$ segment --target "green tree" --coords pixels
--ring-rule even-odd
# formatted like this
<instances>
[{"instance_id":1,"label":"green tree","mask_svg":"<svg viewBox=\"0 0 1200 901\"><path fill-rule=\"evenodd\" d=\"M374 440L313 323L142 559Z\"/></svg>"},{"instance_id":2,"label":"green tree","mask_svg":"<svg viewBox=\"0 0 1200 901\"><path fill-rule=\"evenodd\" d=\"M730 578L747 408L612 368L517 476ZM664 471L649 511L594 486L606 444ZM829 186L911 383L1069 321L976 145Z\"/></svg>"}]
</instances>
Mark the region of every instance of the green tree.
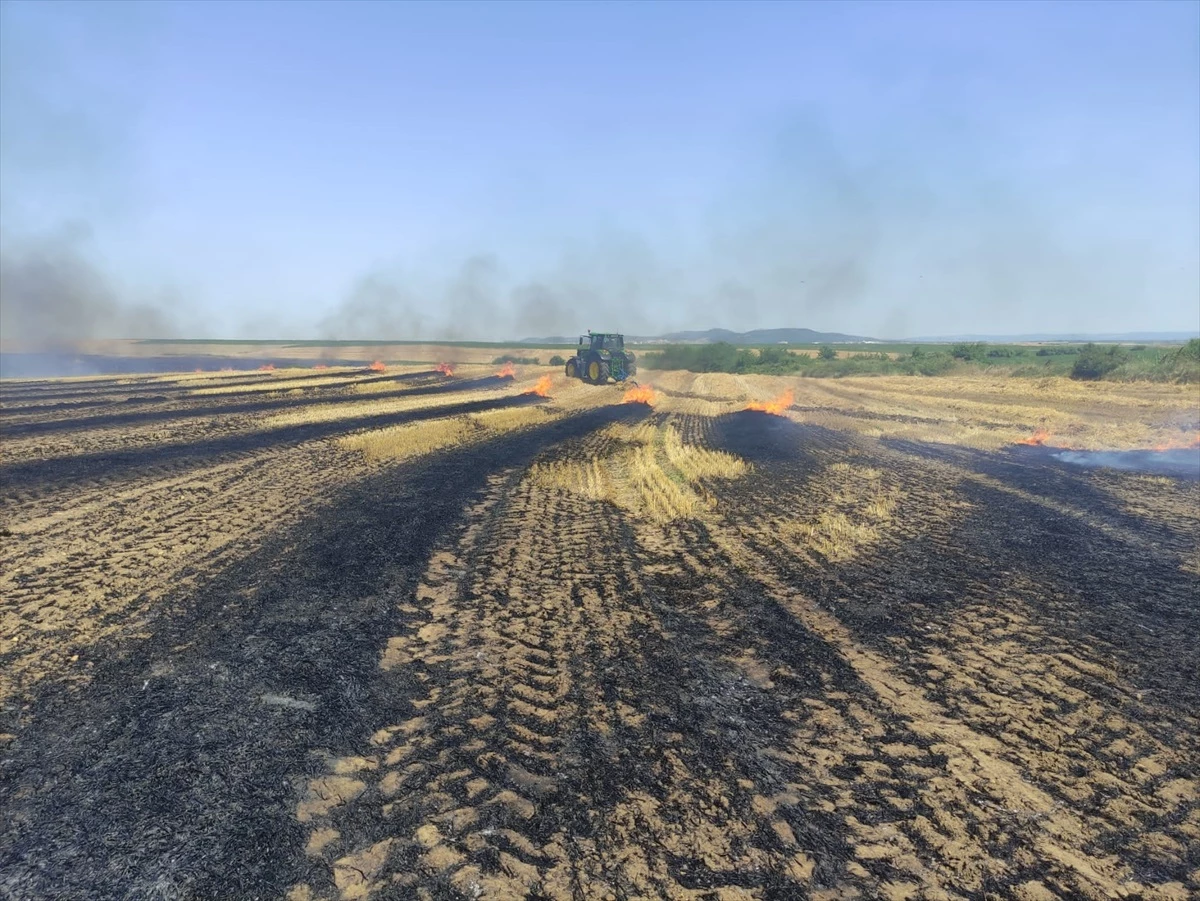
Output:
<instances>
[{"instance_id":1,"label":"green tree","mask_svg":"<svg viewBox=\"0 0 1200 901\"><path fill-rule=\"evenodd\" d=\"M821 345L818 351L818 357L823 360L833 360L837 358L837 352L831 345Z\"/></svg>"},{"instance_id":2,"label":"green tree","mask_svg":"<svg viewBox=\"0 0 1200 901\"><path fill-rule=\"evenodd\" d=\"M954 345L951 350L951 356L959 360L982 361L986 357L988 348L986 343L982 342L962 342Z\"/></svg>"},{"instance_id":3,"label":"green tree","mask_svg":"<svg viewBox=\"0 0 1200 901\"><path fill-rule=\"evenodd\" d=\"M1081 351L1073 366L1070 377L1077 380L1095 380L1103 378L1128 360L1129 354L1117 345L1112 345L1106 349L1089 342Z\"/></svg>"}]
</instances>

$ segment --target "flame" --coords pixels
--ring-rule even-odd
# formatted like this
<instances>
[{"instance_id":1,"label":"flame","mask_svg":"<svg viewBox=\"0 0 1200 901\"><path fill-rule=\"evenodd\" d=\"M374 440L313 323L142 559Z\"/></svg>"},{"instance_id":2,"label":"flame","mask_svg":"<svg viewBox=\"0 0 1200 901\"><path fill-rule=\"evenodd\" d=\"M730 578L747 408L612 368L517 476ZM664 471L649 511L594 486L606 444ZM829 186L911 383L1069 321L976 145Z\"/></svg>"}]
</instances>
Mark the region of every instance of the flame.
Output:
<instances>
[{"instance_id":1,"label":"flame","mask_svg":"<svg viewBox=\"0 0 1200 901\"><path fill-rule=\"evenodd\" d=\"M794 403L794 390L788 389L779 396L769 401L763 402L752 402L745 408L748 410L764 412L775 415L783 415L784 411Z\"/></svg>"},{"instance_id":2,"label":"flame","mask_svg":"<svg viewBox=\"0 0 1200 901\"><path fill-rule=\"evenodd\" d=\"M382 361L376 360L371 363L367 368L369 371L378 372L382 372L386 370L386 365Z\"/></svg>"},{"instance_id":3,"label":"flame","mask_svg":"<svg viewBox=\"0 0 1200 901\"><path fill-rule=\"evenodd\" d=\"M439 364L434 368L437 371L448 377L453 375L454 371L453 364L444 362Z\"/></svg>"},{"instance_id":4,"label":"flame","mask_svg":"<svg viewBox=\"0 0 1200 901\"><path fill-rule=\"evenodd\" d=\"M194 373L202 373L204 370L201 368L196 368L195 370L194 368Z\"/></svg>"},{"instance_id":5,"label":"flame","mask_svg":"<svg viewBox=\"0 0 1200 901\"><path fill-rule=\"evenodd\" d=\"M623 403L641 403L649 405L653 405L656 399L655 392L650 385L632 387L626 391L623 398Z\"/></svg>"},{"instance_id":6,"label":"flame","mask_svg":"<svg viewBox=\"0 0 1200 901\"><path fill-rule=\"evenodd\" d=\"M515 370L513 364L510 362L506 362L496 374L496 377L503 378L515 378Z\"/></svg>"},{"instance_id":7,"label":"flame","mask_svg":"<svg viewBox=\"0 0 1200 901\"><path fill-rule=\"evenodd\" d=\"M330 368L327 364L318 363L311 367L315 370L326 370Z\"/></svg>"},{"instance_id":8,"label":"flame","mask_svg":"<svg viewBox=\"0 0 1200 901\"><path fill-rule=\"evenodd\" d=\"M552 381L550 375L543 375L533 387L521 393L525 395L534 395L544 397L550 397L549 392Z\"/></svg>"},{"instance_id":9,"label":"flame","mask_svg":"<svg viewBox=\"0 0 1200 901\"><path fill-rule=\"evenodd\" d=\"M1031 437L1017 441L1018 444L1030 446L1043 446L1050 437L1050 433L1045 429L1037 429Z\"/></svg>"},{"instance_id":10,"label":"flame","mask_svg":"<svg viewBox=\"0 0 1200 901\"><path fill-rule=\"evenodd\" d=\"M219 370L222 372L230 372L234 371L232 367L223 367Z\"/></svg>"},{"instance_id":11,"label":"flame","mask_svg":"<svg viewBox=\"0 0 1200 901\"><path fill-rule=\"evenodd\" d=\"M277 368L273 365L275 364L267 363L257 368L260 371L273 371Z\"/></svg>"},{"instance_id":12,"label":"flame","mask_svg":"<svg viewBox=\"0 0 1200 901\"><path fill-rule=\"evenodd\" d=\"M1189 441L1168 441L1157 445L1152 449L1157 452L1161 452L1175 450L1185 450L1200 447L1200 433Z\"/></svg>"}]
</instances>

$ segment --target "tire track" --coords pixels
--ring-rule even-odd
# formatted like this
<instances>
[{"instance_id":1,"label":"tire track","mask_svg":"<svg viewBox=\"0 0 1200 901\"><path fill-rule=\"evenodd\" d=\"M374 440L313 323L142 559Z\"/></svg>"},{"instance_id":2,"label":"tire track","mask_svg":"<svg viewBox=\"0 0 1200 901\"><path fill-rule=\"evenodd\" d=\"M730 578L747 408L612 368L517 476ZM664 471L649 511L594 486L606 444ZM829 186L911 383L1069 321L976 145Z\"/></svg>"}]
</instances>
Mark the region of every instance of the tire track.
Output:
<instances>
[{"instance_id":1,"label":"tire track","mask_svg":"<svg viewBox=\"0 0 1200 901\"><path fill-rule=\"evenodd\" d=\"M1173 619L1186 623L1190 590L1170 547L1144 545L1124 512L1111 510L1080 481L1059 501L1053 472L1041 484L1025 471L1015 487L987 475L889 451L859 440L835 457L806 447L739 486L746 495L728 498L730 530L716 533L741 568L849 661L882 704L876 715L883 723L899 714L935 756L933 763L883 761L890 771L922 778L921 817L894 824L886 843L875 828L860 833L880 862L920 851L958 870L934 878L941 887L979 893L991 883L1098 899L1116 891L1171 898L1196 879L1194 848L1200 822L1196 704L1185 673L1195 655L1163 652L1174 639L1157 631ZM865 454L904 495L879 547L841 566L780 534L788 517L811 516L830 501L825 481L833 459ZM1114 548L1126 539L1143 554L1136 568ZM1157 590L1133 603L1132 588L1152 584ZM920 888L932 878L909 867L909 878ZM1046 561L1045 535L1053 534L1055 559ZM879 771L876 788L889 784L888 772ZM1089 566L1082 578L1067 560Z\"/></svg>"},{"instance_id":2,"label":"tire track","mask_svg":"<svg viewBox=\"0 0 1200 901\"><path fill-rule=\"evenodd\" d=\"M778 701L770 698L754 656L732 651L729 610L715 611L702 600L734 591L711 566L718 561L702 532L691 536L710 548L702 555L656 528L637 535L619 509L542 487L514 472L497 479L455 543L435 552L418 589L399 606L412 628L390 639L380 661L387 693L410 697L411 717L380 727L364 754L331 758L298 801L296 815L309 831L307 851L327 869L293 891L294 898L353 898L403 890L466 897L710 898L799 893L819 874L831 885L846 877L833 856L814 861L813 848L839 845L822 810L810 810L788 793L800 774L783 772L771 746L785 744L791 731ZM612 453L613 436L597 432L567 452L576 457ZM779 665L800 684L821 685L821 678ZM793 645L804 643L803 631L788 621ZM741 641L752 642L753 627L735 629ZM804 669L803 654L791 655L792 666ZM748 734L775 739L746 742Z\"/></svg>"},{"instance_id":3,"label":"tire track","mask_svg":"<svg viewBox=\"0 0 1200 901\"><path fill-rule=\"evenodd\" d=\"M196 585L199 579L251 554L272 531L291 526L340 485L362 475L363 462L324 443L264 452L167 478L149 479L118 491L72 500L37 518L13 522L15 532L0 545L0 595L6 600L0 617L0 701L23 692L48 675L86 682L98 646L124 633L138 630L138 621L167 594Z\"/></svg>"}]
</instances>

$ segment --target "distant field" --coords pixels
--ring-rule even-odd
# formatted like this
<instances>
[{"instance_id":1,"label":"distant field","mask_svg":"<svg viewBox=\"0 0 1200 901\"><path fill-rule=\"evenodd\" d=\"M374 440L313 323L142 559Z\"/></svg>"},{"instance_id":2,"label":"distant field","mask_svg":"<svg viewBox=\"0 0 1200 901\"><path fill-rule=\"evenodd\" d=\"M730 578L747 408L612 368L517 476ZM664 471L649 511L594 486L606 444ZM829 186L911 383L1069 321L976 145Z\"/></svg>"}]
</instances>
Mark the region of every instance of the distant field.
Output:
<instances>
[{"instance_id":1,"label":"distant field","mask_svg":"<svg viewBox=\"0 0 1200 901\"><path fill-rule=\"evenodd\" d=\"M1200 381L1200 341L1193 341L1185 348L1177 344L1088 345L1059 343L1033 344L918 344L770 345L740 346L703 344L681 345L632 345L644 366L705 372L784 374L837 378L860 375L941 375L981 373L1029 378L1066 376L1091 379L1193 383ZM256 368L260 366L291 367L310 365L366 365L377 360L392 365L451 363L487 364L501 357L548 366L554 358L568 356L575 345L521 345L482 342L227 340L193 339L80 341L69 350L23 352L0 341L0 377L33 377Z\"/></svg>"},{"instance_id":2,"label":"distant field","mask_svg":"<svg viewBox=\"0 0 1200 901\"><path fill-rule=\"evenodd\" d=\"M355 344L337 350L356 364L318 369L320 346L297 367L261 371L247 363L283 350L207 343L186 351L244 361L233 370L1 381L0 393L0 896L346 899L1188 898L1200 893L1200 606L1200 412L1195 385L1022 379L976 367L948 376L849 377L641 371L641 394L576 382L543 365L517 365L511 378L489 362L505 352L547 358L553 348L397 345L405 364L364 369L392 347ZM141 344L123 360L163 357L164 345ZM1135 460L1132 471L1079 464Z\"/></svg>"},{"instance_id":3,"label":"distant field","mask_svg":"<svg viewBox=\"0 0 1200 901\"><path fill-rule=\"evenodd\" d=\"M25 351L0 343L0 376L11 378L129 374L152 372L243 370L262 367L289 368L321 365L336 366L364 366L378 360L393 365L428 365L440 363L467 363L490 364L495 358L506 355L548 363L552 356L569 352L560 348L517 345L383 342L182 341L106 340L78 342L69 349Z\"/></svg>"}]
</instances>

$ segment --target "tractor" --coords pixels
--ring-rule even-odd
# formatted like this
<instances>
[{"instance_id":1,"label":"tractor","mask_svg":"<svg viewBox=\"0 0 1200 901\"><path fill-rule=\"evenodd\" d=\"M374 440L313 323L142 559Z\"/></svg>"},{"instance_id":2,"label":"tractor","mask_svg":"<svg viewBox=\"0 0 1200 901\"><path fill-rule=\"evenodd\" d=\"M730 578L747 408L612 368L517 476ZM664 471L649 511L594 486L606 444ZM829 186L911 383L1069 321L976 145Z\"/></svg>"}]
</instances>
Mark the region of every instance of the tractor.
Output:
<instances>
[{"instance_id":1,"label":"tractor","mask_svg":"<svg viewBox=\"0 0 1200 901\"><path fill-rule=\"evenodd\" d=\"M636 372L635 356L632 352L625 350L623 334L594 333L589 330L588 334L580 337L577 353L565 362L565 372L568 377L581 379L592 384L607 384L610 377L621 383L631 378Z\"/></svg>"}]
</instances>

